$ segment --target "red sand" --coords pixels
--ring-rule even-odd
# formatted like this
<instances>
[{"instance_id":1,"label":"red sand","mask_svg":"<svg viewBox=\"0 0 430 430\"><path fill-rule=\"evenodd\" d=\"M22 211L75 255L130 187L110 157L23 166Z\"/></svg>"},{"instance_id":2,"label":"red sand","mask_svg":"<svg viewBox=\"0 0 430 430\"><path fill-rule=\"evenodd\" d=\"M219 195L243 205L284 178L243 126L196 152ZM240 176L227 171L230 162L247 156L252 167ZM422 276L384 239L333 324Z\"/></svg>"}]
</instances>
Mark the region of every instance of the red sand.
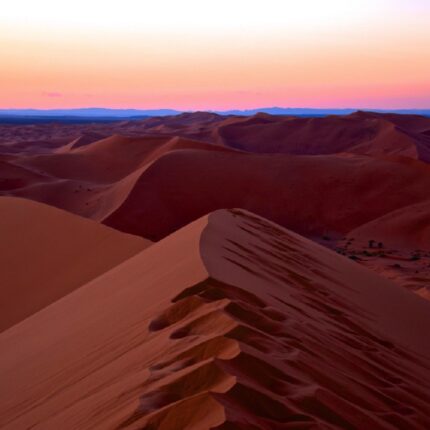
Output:
<instances>
[{"instance_id":1,"label":"red sand","mask_svg":"<svg viewBox=\"0 0 430 430\"><path fill-rule=\"evenodd\" d=\"M39 201L152 240L158 240L211 211L228 207L241 207L263 216L299 233L316 240L326 237L337 240L357 229L358 234L380 236L384 242L401 240L401 255L412 254L418 245L426 250L426 217L418 218L407 209L423 206L430 196L430 119L418 116L360 112L347 116L330 116L323 118L301 118L258 114L251 117L225 116L202 112L103 124L68 125L50 124L22 126L0 126L0 193ZM418 285L426 286L427 276L421 276L426 267L413 265L409 271L404 285L416 290ZM378 263L375 270L393 279L403 280L404 276L395 276ZM390 220L400 214L399 220Z\"/></svg>"},{"instance_id":2,"label":"red sand","mask_svg":"<svg viewBox=\"0 0 430 430\"><path fill-rule=\"evenodd\" d=\"M398 209L428 200L428 190L430 186L430 166L422 161L430 145L430 119L417 116L376 114L360 112L345 117L307 118L282 117L259 114L252 117L223 117L215 114L199 112L169 117L101 125L69 126L36 125L6 128L4 138L9 146L16 149L15 154L6 156L2 192L43 202L107 224L126 232L158 240L208 212L227 207L243 207L310 237L325 235L341 235ZM39 145L13 141L13 129L16 134L15 139L51 139L56 149L37 154ZM59 142L72 135L73 131L81 136L61 147ZM118 134L99 140L100 136L109 132L128 133L130 138ZM226 147L238 148L249 152L238 151ZM21 147L28 148L23 152L18 152Z\"/></svg>"},{"instance_id":3,"label":"red sand","mask_svg":"<svg viewBox=\"0 0 430 430\"><path fill-rule=\"evenodd\" d=\"M371 155L402 155L430 162L429 138L423 132L430 128L430 119L417 116L376 114L372 113L358 112L351 115L343 117L334 116L318 118L275 117L264 114L259 114L253 117L232 121L227 124L221 124L217 130L219 141L225 145L248 151L262 153L319 154L328 154L342 152L346 152Z\"/></svg>"},{"instance_id":4,"label":"red sand","mask_svg":"<svg viewBox=\"0 0 430 430\"><path fill-rule=\"evenodd\" d=\"M419 294L424 298L430 299L430 200L421 203L407 206L389 213L381 217L371 221L349 232L346 240L340 241L335 245L348 255L357 255L360 259L360 263L389 279ZM370 249L369 245L371 240L375 241Z\"/></svg>"},{"instance_id":5,"label":"red sand","mask_svg":"<svg viewBox=\"0 0 430 430\"><path fill-rule=\"evenodd\" d=\"M141 238L124 234L94 222L37 202L9 197L0 197L0 236L1 240L0 255L1 266L0 275L0 301L1 305L0 320L0 332L50 304L147 247L149 242Z\"/></svg>"},{"instance_id":6,"label":"red sand","mask_svg":"<svg viewBox=\"0 0 430 430\"><path fill-rule=\"evenodd\" d=\"M0 126L0 324L0 429L71 429L252 430L261 429L402 430L430 428L430 160L430 118L358 112L345 117L307 118L280 117L261 114L250 117L226 117L199 111L170 117L104 124ZM152 245L145 238L160 241Z\"/></svg>"},{"instance_id":7,"label":"red sand","mask_svg":"<svg viewBox=\"0 0 430 430\"><path fill-rule=\"evenodd\" d=\"M374 238L377 242L382 241L386 246L399 249L422 250L430 252L430 199L421 203L407 206L389 213L368 223L363 225L352 231L348 235L362 241L367 241Z\"/></svg>"},{"instance_id":8,"label":"red sand","mask_svg":"<svg viewBox=\"0 0 430 430\"><path fill-rule=\"evenodd\" d=\"M307 236L342 235L359 226L407 204L422 202L427 199L430 186L430 166L420 162L404 158L374 158L356 155L296 156L288 155L267 155L231 152L210 152L202 150L173 151L154 162L139 178L122 204L103 222L115 228L154 240L158 240L206 213L226 207L240 207L251 211Z\"/></svg>"},{"instance_id":9,"label":"red sand","mask_svg":"<svg viewBox=\"0 0 430 430\"><path fill-rule=\"evenodd\" d=\"M237 211L220 211L203 218L175 233L0 335L0 427L7 429L143 429L374 429L428 429L430 425L430 339L428 335L430 304L351 261L255 215Z\"/></svg>"}]
</instances>

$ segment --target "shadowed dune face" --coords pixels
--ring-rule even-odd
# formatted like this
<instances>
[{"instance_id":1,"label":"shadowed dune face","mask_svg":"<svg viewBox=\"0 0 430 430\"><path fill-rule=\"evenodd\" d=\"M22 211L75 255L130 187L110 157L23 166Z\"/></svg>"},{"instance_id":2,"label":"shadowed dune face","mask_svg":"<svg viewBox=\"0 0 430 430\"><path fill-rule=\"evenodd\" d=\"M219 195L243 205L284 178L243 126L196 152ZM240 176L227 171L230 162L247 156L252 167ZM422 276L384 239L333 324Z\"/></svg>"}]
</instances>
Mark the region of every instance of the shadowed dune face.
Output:
<instances>
[{"instance_id":1,"label":"shadowed dune face","mask_svg":"<svg viewBox=\"0 0 430 430\"><path fill-rule=\"evenodd\" d=\"M0 426L10 429L105 428L130 429L254 429L316 428L339 429L427 429L430 425L430 343L426 332L430 320L429 303L377 276L353 262L249 212L234 210L216 212L180 230L18 325L0 335L0 347L5 353L0 358Z\"/></svg>"},{"instance_id":2,"label":"shadowed dune face","mask_svg":"<svg viewBox=\"0 0 430 430\"><path fill-rule=\"evenodd\" d=\"M0 233L1 241L0 300L1 304L0 323L0 331L4 330L52 303L101 274L149 246L150 242L141 238L121 233L94 222L45 205L27 200L9 197L0 197Z\"/></svg>"},{"instance_id":3,"label":"shadowed dune face","mask_svg":"<svg viewBox=\"0 0 430 430\"><path fill-rule=\"evenodd\" d=\"M268 155L190 150L167 154L152 164L139 178L123 203L103 222L115 228L157 240L185 225L196 218L214 210L226 207L241 207L263 216L307 236L320 236L326 233L342 235L356 227L405 205L427 199L430 185L430 168L424 164L405 159L377 159L364 156L347 155L309 156Z\"/></svg>"},{"instance_id":4,"label":"shadowed dune face","mask_svg":"<svg viewBox=\"0 0 430 430\"><path fill-rule=\"evenodd\" d=\"M133 188L136 181L146 168L165 154L173 151L194 148L212 152L235 152L230 149L178 137L153 136L139 137L127 137L116 135L87 145L46 154L18 156L9 156L8 167L37 176L33 181L27 181L20 186L16 185L6 193L43 202L98 221L102 220L119 207ZM6 172L7 176L12 176Z\"/></svg>"},{"instance_id":5,"label":"shadowed dune face","mask_svg":"<svg viewBox=\"0 0 430 430\"><path fill-rule=\"evenodd\" d=\"M421 203L404 207L389 213L366 224L362 225L348 234L357 240L366 241L370 238L376 238L376 241L381 241L388 246L396 248L426 251L430 251L430 199Z\"/></svg>"}]
</instances>

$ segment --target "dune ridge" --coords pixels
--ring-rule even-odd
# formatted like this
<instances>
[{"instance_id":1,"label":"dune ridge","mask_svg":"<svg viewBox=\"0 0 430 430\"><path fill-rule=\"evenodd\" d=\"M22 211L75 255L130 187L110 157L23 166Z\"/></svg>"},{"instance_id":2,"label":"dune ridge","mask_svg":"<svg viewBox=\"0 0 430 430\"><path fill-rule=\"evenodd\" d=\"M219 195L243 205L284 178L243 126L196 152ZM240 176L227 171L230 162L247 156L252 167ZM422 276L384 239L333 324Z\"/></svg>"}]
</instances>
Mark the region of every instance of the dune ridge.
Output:
<instances>
[{"instance_id":1,"label":"dune ridge","mask_svg":"<svg viewBox=\"0 0 430 430\"><path fill-rule=\"evenodd\" d=\"M0 376L4 382L0 388L0 424L5 429L106 428L129 429L250 429L255 428L290 429L427 429L430 424L430 342L426 333L430 320L430 304L351 261L269 221L243 210L222 210L203 217L169 236L0 335ZM17 338L21 353L16 360ZM35 331L40 337L36 343L32 335ZM31 363L25 357L33 356Z\"/></svg>"},{"instance_id":2,"label":"dune ridge","mask_svg":"<svg viewBox=\"0 0 430 430\"><path fill-rule=\"evenodd\" d=\"M367 156L346 154L320 156L255 154L235 152L207 151L199 149L168 152L153 163L140 176L120 206L102 221L109 226L154 240L158 240L206 213L226 207L241 207L265 217L306 236L343 235L352 229L392 211L414 202L419 203L429 198L427 190L430 185L430 167L426 164L402 157L372 158ZM219 187L228 183L221 194ZM270 197L275 189L276 196Z\"/></svg>"}]
</instances>

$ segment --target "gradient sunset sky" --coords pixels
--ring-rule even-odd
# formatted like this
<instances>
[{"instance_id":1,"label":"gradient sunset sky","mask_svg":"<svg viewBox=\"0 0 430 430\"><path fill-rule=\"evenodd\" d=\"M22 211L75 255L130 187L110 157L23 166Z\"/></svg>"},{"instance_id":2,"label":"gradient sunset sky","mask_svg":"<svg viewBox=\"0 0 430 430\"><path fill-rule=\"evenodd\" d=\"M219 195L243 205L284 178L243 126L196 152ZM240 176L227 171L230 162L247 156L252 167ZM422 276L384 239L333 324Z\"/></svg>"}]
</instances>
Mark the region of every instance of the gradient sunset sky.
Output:
<instances>
[{"instance_id":1,"label":"gradient sunset sky","mask_svg":"<svg viewBox=\"0 0 430 430\"><path fill-rule=\"evenodd\" d=\"M264 0L258 1L226 0L119 1L79 0L14 0L2 6L0 17L0 108L64 108L98 106L121 108L225 109L270 106L296 107L407 108L430 108L430 0Z\"/></svg>"}]
</instances>

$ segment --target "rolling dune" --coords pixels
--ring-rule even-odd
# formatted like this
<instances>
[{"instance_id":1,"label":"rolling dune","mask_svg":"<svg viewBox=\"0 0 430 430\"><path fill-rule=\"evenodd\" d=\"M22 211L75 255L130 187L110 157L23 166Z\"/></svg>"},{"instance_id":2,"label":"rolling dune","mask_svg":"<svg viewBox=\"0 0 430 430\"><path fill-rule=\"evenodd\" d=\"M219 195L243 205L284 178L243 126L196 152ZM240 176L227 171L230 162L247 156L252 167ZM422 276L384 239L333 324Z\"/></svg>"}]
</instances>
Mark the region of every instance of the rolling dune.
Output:
<instances>
[{"instance_id":1,"label":"rolling dune","mask_svg":"<svg viewBox=\"0 0 430 430\"><path fill-rule=\"evenodd\" d=\"M387 278L427 299L430 299L430 204L428 200L423 202L401 208L369 222L349 232L347 236L355 239L349 248L360 249L367 254L361 258L361 263ZM374 240L374 247L376 248L378 243L382 243L382 249L372 249L367 246L370 240Z\"/></svg>"},{"instance_id":2,"label":"rolling dune","mask_svg":"<svg viewBox=\"0 0 430 430\"><path fill-rule=\"evenodd\" d=\"M362 225L348 234L358 240L367 241L373 238L377 241L381 241L389 247L412 250L424 250L430 252L430 201L428 200L421 203L404 207L389 213L368 223Z\"/></svg>"},{"instance_id":3,"label":"rolling dune","mask_svg":"<svg viewBox=\"0 0 430 430\"><path fill-rule=\"evenodd\" d=\"M320 156L267 155L232 152L211 152L200 150L185 150L171 152L153 162L151 166L143 172L120 207L102 222L122 231L143 236L153 240L158 240L206 213L226 207L240 207L261 215L301 234L312 237L328 234L340 236L361 225L396 209L428 199L428 190L430 186L430 167L422 162L406 158L378 158L348 154Z\"/></svg>"},{"instance_id":4,"label":"rolling dune","mask_svg":"<svg viewBox=\"0 0 430 430\"><path fill-rule=\"evenodd\" d=\"M342 237L363 227L363 244L371 233L388 244L398 238L402 241L399 257L412 259L415 245L426 250L426 217L418 219L412 212L400 216L403 221L392 221L390 216L426 204L430 182L430 119L422 116L357 112L351 115L308 118L259 114L248 117L201 112L101 124L42 124L14 126L0 126L0 194L35 200L151 240L158 240L211 211L228 207L242 207L317 241L328 238L332 241L326 244L334 248ZM391 267L389 260L374 260L366 266L416 291L428 281L426 265L429 257L422 253L420 263L411 263L406 270ZM347 250L340 241L341 252L354 258L356 253L368 252L362 246ZM365 255L361 262L368 262Z\"/></svg>"},{"instance_id":5,"label":"rolling dune","mask_svg":"<svg viewBox=\"0 0 430 430\"><path fill-rule=\"evenodd\" d=\"M355 429L427 429L430 425L430 344L426 329L430 323L430 304L351 261L275 224L242 210L214 212L178 231L0 335L0 378L0 425L6 429L166 429Z\"/></svg>"}]
</instances>

